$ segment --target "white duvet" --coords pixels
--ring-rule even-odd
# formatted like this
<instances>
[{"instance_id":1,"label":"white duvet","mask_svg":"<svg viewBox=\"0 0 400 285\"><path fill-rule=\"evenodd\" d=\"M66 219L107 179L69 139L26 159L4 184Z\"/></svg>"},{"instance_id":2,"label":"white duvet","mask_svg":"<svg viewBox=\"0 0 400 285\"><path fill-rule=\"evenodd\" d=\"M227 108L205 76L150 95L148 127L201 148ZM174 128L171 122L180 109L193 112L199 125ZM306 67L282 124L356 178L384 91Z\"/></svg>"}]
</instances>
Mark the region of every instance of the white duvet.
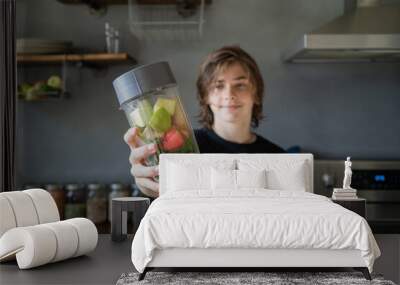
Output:
<instances>
[{"instance_id":1,"label":"white duvet","mask_svg":"<svg viewBox=\"0 0 400 285\"><path fill-rule=\"evenodd\" d=\"M220 192L219 196L203 194L200 196L197 191L174 192L165 194L153 202L141 222L132 244L132 261L136 269L141 273L152 258L155 249L176 248L271 248L278 249L282 248L321 249L359 249L367 267L372 272L374 260L380 256L380 252L369 226L365 219L354 213L332 202L326 197L310 193L294 191L284 191L260 189L249 189L232 192Z\"/></svg>"}]
</instances>

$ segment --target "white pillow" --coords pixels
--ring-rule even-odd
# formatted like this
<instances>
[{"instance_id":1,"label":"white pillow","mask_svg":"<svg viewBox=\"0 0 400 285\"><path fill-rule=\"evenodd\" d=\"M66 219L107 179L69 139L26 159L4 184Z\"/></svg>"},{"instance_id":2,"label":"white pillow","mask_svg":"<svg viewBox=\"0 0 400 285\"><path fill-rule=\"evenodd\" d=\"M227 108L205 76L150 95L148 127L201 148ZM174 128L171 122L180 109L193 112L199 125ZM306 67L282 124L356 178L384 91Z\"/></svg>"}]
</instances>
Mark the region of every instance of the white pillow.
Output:
<instances>
[{"instance_id":1,"label":"white pillow","mask_svg":"<svg viewBox=\"0 0 400 285\"><path fill-rule=\"evenodd\" d=\"M211 168L222 169L234 169L235 165L235 160L228 160L208 161L202 162L192 163L186 160L181 161L168 161L166 166L167 170L166 185L167 191L177 191L194 190L192 189L201 190L211 190Z\"/></svg>"},{"instance_id":2,"label":"white pillow","mask_svg":"<svg viewBox=\"0 0 400 285\"><path fill-rule=\"evenodd\" d=\"M305 191L306 191L306 187L307 183L306 184L305 168L299 164L297 167L288 169L283 171L276 169L271 170L267 171L268 188L272 189L281 190Z\"/></svg>"},{"instance_id":3,"label":"white pillow","mask_svg":"<svg viewBox=\"0 0 400 285\"><path fill-rule=\"evenodd\" d=\"M242 188L266 188L266 170L240 170L218 169L212 168L211 175L211 187L214 191L217 190L238 190Z\"/></svg>"},{"instance_id":4,"label":"white pillow","mask_svg":"<svg viewBox=\"0 0 400 285\"><path fill-rule=\"evenodd\" d=\"M308 188L309 183L308 178L307 165L305 161L281 160L271 160L267 161L259 160L242 159L238 160L238 170L253 170L266 169L266 180L268 189L279 190L304 191Z\"/></svg>"},{"instance_id":5,"label":"white pillow","mask_svg":"<svg viewBox=\"0 0 400 285\"><path fill-rule=\"evenodd\" d=\"M267 173L265 169L261 169L263 170L236 170L236 175L237 175L236 179L238 188L266 188L267 186L267 178L266 173Z\"/></svg>"},{"instance_id":6,"label":"white pillow","mask_svg":"<svg viewBox=\"0 0 400 285\"><path fill-rule=\"evenodd\" d=\"M236 190L237 186L236 179L236 170L224 169L220 169L212 168L211 171L211 186L212 190L224 189L227 190Z\"/></svg>"}]
</instances>

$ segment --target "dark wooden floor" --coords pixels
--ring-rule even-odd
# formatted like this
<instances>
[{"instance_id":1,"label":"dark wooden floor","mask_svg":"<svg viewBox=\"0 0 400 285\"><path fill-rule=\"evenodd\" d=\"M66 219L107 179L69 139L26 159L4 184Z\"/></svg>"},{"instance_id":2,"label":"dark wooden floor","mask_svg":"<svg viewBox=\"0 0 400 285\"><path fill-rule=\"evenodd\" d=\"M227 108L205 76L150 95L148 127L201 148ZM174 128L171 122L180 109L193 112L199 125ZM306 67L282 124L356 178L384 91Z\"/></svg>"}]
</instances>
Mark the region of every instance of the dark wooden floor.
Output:
<instances>
[{"instance_id":1,"label":"dark wooden floor","mask_svg":"<svg viewBox=\"0 0 400 285\"><path fill-rule=\"evenodd\" d=\"M130 257L132 238L134 237L129 237L126 241L117 243L111 241L110 235L105 235L101 234L99 237L98 247L94 251L86 256L83 256L26 270L19 270L15 261L0 264L0 285L34 284L115 284L122 273L135 271Z\"/></svg>"}]
</instances>

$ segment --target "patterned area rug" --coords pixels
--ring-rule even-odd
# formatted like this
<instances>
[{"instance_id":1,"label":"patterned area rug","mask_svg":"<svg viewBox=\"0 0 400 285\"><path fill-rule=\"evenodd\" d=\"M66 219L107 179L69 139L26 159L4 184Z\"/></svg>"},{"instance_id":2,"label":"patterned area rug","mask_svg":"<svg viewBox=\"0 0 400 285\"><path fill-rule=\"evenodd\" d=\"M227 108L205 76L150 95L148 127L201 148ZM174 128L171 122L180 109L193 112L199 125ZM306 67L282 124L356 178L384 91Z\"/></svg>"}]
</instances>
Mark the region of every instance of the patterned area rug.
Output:
<instances>
[{"instance_id":1,"label":"patterned area rug","mask_svg":"<svg viewBox=\"0 0 400 285\"><path fill-rule=\"evenodd\" d=\"M325 284L329 285L364 284L395 285L393 281L384 280L381 275L372 275L373 281L366 280L361 272L148 272L144 280L138 281L139 273L134 273L122 274L116 284L118 285L151 284L163 285L164 284L180 285L189 284L221 284L225 285L240 284L266 284L270 285L281 284L287 285L298 284Z\"/></svg>"}]
</instances>

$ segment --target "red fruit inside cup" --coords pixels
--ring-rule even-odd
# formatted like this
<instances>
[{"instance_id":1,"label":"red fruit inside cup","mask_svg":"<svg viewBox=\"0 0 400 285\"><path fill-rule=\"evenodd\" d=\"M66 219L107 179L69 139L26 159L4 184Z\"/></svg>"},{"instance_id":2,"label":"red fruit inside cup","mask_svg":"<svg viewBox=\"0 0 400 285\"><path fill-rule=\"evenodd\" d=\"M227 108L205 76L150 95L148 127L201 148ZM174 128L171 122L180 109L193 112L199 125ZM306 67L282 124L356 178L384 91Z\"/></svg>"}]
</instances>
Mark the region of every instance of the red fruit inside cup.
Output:
<instances>
[{"instance_id":1,"label":"red fruit inside cup","mask_svg":"<svg viewBox=\"0 0 400 285\"><path fill-rule=\"evenodd\" d=\"M162 145L164 150L167 151L173 151L177 149L178 149L184 145L184 137L174 128L173 128L166 132L162 141Z\"/></svg>"}]
</instances>

